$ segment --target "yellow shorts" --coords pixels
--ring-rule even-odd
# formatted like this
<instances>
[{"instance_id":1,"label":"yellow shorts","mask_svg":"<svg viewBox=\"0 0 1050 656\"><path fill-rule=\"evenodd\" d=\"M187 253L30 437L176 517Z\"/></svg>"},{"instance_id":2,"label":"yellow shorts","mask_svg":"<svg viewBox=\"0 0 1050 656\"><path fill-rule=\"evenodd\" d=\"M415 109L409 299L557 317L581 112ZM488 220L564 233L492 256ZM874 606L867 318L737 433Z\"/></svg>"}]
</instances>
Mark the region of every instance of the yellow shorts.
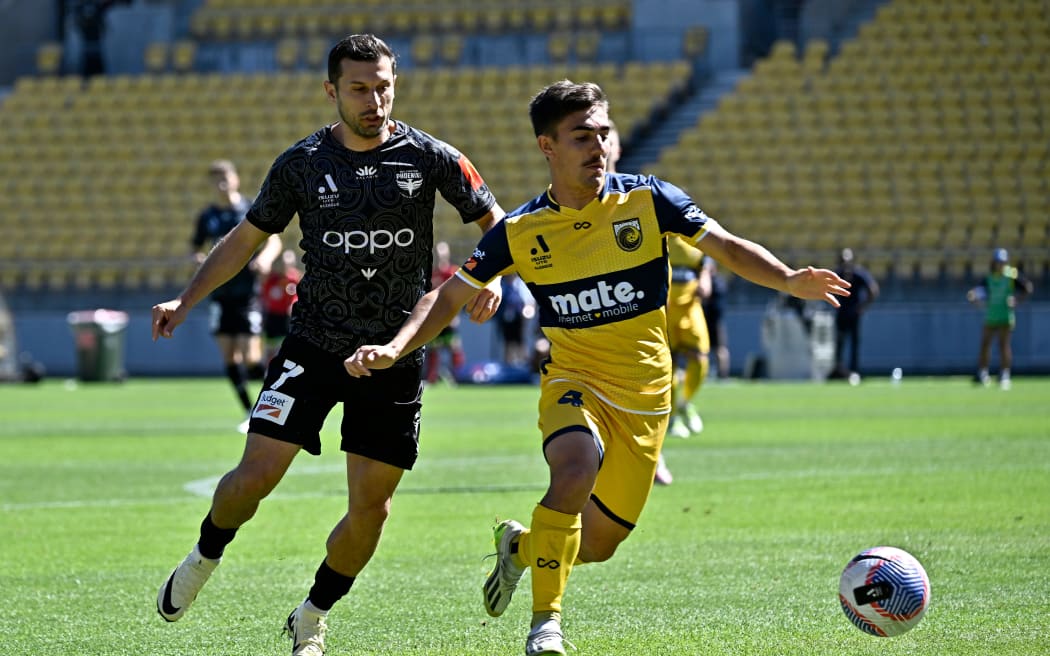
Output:
<instances>
[{"instance_id":1,"label":"yellow shorts","mask_svg":"<svg viewBox=\"0 0 1050 656\"><path fill-rule=\"evenodd\" d=\"M670 299L667 308L667 313L669 344L672 352L691 351L697 351L704 355L710 351L710 341L707 327L700 300L694 297L691 301L679 304Z\"/></svg>"},{"instance_id":2,"label":"yellow shorts","mask_svg":"<svg viewBox=\"0 0 1050 656\"><path fill-rule=\"evenodd\" d=\"M539 425L544 444L562 434L578 430L591 433L602 452L602 461L591 497L601 510L613 520L629 529L634 529L652 488L659 452L669 420L669 414L646 414L624 411L605 402L584 385L568 380L544 382L539 403Z\"/></svg>"}]
</instances>

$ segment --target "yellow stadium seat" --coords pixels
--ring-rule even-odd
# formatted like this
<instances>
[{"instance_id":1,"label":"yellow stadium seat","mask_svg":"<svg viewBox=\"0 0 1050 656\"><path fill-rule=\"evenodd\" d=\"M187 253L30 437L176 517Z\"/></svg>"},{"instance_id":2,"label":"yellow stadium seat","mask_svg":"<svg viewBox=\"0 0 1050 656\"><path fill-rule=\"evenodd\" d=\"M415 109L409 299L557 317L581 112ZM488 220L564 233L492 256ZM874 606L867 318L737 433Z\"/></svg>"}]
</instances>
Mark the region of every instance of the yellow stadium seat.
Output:
<instances>
[{"instance_id":1,"label":"yellow stadium seat","mask_svg":"<svg viewBox=\"0 0 1050 656\"><path fill-rule=\"evenodd\" d=\"M463 37L457 34L450 34L443 37L440 44L440 54L443 64L451 66L458 65L461 60L464 47L464 42Z\"/></svg>"},{"instance_id":2,"label":"yellow stadium seat","mask_svg":"<svg viewBox=\"0 0 1050 656\"><path fill-rule=\"evenodd\" d=\"M411 45L411 52L413 63L422 66L429 66L437 59L438 43L436 37L430 34L423 34L414 38Z\"/></svg>"},{"instance_id":3,"label":"yellow stadium seat","mask_svg":"<svg viewBox=\"0 0 1050 656\"><path fill-rule=\"evenodd\" d=\"M168 42L152 42L145 48L144 59L145 69L147 73L154 74L160 73L166 70L169 63L169 46Z\"/></svg>"},{"instance_id":4,"label":"yellow stadium seat","mask_svg":"<svg viewBox=\"0 0 1050 656\"><path fill-rule=\"evenodd\" d=\"M547 54L551 61L557 64L567 62L572 48L573 35L569 32L563 31L556 31L549 34L547 40Z\"/></svg>"},{"instance_id":5,"label":"yellow stadium seat","mask_svg":"<svg viewBox=\"0 0 1050 656\"><path fill-rule=\"evenodd\" d=\"M178 40L172 45L171 52L171 65L174 70L179 73L186 74L192 71L196 62L197 45L195 41L189 40Z\"/></svg>"},{"instance_id":6,"label":"yellow stadium seat","mask_svg":"<svg viewBox=\"0 0 1050 656\"><path fill-rule=\"evenodd\" d=\"M61 72L64 54L64 50L62 44L58 42L45 42L38 47L36 53L36 65L37 71L40 75L51 76L60 74Z\"/></svg>"},{"instance_id":7,"label":"yellow stadium seat","mask_svg":"<svg viewBox=\"0 0 1050 656\"><path fill-rule=\"evenodd\" d=\"M622 29L628 23L631 12L631 3L624 0L610 0L601 5L599 9L599 19L603 30L612 31Z\"/></svg>"},{"instance_id":8,"label":"yellow stadium seat","mask_svg":"<svg viewBox=\"0 0 1050 656\"><path fill-rule=\"evenodd\" d=\"M327 68L327 58L332 45L327 38L315 36L310 38L306 41L303 54L306 64L310 69L319 71Z\"/></svg>"},{"instance_id":9,"label":"yellow stadium seat","mask_svg":"<svg viewBox=\"0 0 1050 656\"><path fill-rule=\"evenodd\" d=\"M292 70L298 67L301 44L299 39L294 37L285 37L278 42L275 49L275 58L279 67L284 70Z\"/></svg>"},{"instance_id":10,"label":"yellow stadium seat","mask_svg":"<svg viewBox=\"0 0 1050 656\"><path fill-rule=\"evenodd\" d=\"M577 32L575 39L575 53L578 61L589 62L596 60L601 42L601 36L600 32L593 30L587 30L585 31Z\"/></svg>"}]
</instances>

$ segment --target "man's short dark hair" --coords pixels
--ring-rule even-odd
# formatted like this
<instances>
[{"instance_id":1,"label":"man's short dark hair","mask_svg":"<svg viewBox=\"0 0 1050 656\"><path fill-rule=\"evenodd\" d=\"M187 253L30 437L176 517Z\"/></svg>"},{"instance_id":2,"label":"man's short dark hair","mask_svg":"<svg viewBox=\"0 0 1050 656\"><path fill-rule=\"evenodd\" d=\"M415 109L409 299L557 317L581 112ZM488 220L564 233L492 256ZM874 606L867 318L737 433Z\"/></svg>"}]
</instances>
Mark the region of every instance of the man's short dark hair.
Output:
<instances>
[{"instance_id":1,"label":"man's short dark hair","mask_svg":"<svg viewBox=\"0 0 1050 656\"><path fill-rule=\"evenodd\" d=\"M213 161L209 164L208 171L208 175L218 175L237 174L236 168L232 161L224 159L218 159Z\"/></svg>"},{"instance_id":2,"label":"man's short dark hair","mask_svg":"<svg viewBox=\"0 0 1050 656\"><path fill-rule=\"evenodd\" d=\"M535 135L545 134L551 137L555 136L558 123L568 115L598 105L602 105L608 108L608 97L598 85L590 82L576 83L565 79L548 86L538 93L530 102L529 112Z\"/></svg>"},{"instance_id":3,"label":"man's short dark hair","mask_svg":"<svg viewBox=\"0 0 1050 656\"><path fill-rule=\"evenodd\" d=\"M384 56L390 58L392 70L396 70L396 56L388 45L381 39L371 34L352 34L339 41L330 51L328 59L328 78L334 85L342 74L341 63L344 59L363 62L377 62Z\"/></svg>"}]
</instances>

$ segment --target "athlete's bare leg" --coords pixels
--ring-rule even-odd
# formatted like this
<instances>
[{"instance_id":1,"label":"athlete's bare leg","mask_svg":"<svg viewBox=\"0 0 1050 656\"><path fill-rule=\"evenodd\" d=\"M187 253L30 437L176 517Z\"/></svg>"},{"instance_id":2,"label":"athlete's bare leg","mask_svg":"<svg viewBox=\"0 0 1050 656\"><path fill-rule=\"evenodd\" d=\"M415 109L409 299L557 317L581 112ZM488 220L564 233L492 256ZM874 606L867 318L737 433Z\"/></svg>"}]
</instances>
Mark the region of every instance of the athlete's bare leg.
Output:
<instances>
[{"instance_id":1,"label":"athlete's bare leg","mask_svg":"<svg viewBox=\"0 0 1050 656\"><path fill-rule=\"evenodd\" d=\"M377 548L385 522L390 512L392 497L403 474L403 469L359 455L347 454L347 475L349 495L348 511L331 532L327 542L327 565L344 576L355 577L365 567Z\"/></svg>"},{"instance_id":2,"label":"athlete's bare leg","mask_svg":"<svg viewBox=\"0 0 1050 656\"><path fill-rule=\"evenodd\" d=\"M254 433L249 433L242 458L238 465L221 479L213 496L211 515L213 523L220 528L238 528L254 516L260 501L272 491L282 478L300 449L298 445L277 440Z\"/></svg>"}]
</instances>

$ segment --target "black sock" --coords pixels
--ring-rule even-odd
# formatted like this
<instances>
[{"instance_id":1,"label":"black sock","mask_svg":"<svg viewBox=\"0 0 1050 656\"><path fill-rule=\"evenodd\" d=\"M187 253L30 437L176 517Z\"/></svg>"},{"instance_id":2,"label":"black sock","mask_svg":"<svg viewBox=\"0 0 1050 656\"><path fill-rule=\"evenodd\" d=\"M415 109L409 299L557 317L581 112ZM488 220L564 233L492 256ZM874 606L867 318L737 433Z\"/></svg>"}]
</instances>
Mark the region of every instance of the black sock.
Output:
<instances>
[{"instance_id":1,"label":"black sock","mask_svg":"<svg viewBox=\"0 0 1050 656\"><path fill-rule=\"evenodd\" d=\"M332 570L323 560L315 575L315 581L309 593L308 599L318 610L327 611L340 599L348 593L356 578L340 574Z\"/></svg>"},{"instance_id":2,"label":"black sock","mask_svg":"<svg viewBox=\"0 0 1050 656\"><path fill-rule=\"evenodd\" d=\"M263 380L266 372L266 368L262 362L251 364L247 369L247 374L251 380Z\"/></svg>"},{"instance_id":3,"label":"black sock","mask_svg":"<svg viewBox=\"0 0 1050 656\"><path fill-rule=\"evenodd\" d=\"M226 374L245 410L250 412L252 404L249 398L245 384L247 377L247 373L243 364L228 364L226 367Z\"/></svg>"},{"instance_id":4,"label":"black sock","mask_svg":"<svg viewBox=\"0 0 1050 656\"><path fill-rule=\"evenodd\" d=\"M200 529L200 538L198 544L198 548L204 558L215 559L220 558L223 554L225 548L234 538L238 529L223 529L215 526L209 513L202 522Z\"/></svg>"}]
</instances>

